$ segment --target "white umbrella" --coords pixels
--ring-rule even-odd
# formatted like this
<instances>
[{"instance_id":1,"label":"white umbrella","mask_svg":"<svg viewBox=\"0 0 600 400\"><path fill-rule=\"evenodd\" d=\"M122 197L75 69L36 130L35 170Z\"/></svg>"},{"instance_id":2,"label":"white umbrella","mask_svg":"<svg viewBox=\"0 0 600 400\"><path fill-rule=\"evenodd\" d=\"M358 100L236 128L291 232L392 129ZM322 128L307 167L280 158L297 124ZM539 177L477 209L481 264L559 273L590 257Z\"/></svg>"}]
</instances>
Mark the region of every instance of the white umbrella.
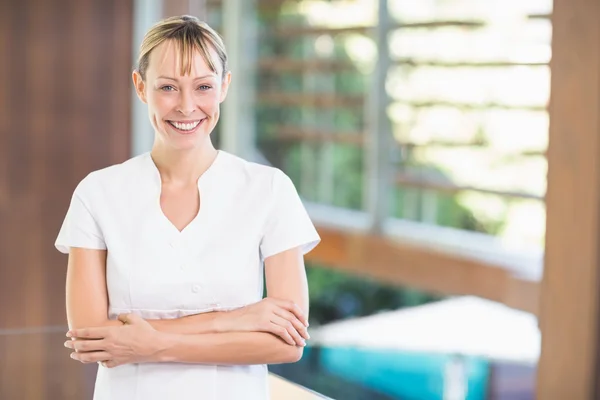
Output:
<instances>
[{"instance_id":1,"label":"white umbrella","mask_svg":"<svg viewBox=\"0 0 600 400\"><path fill-rule=\"evenodd\" d=\"M449 354L457 354L469 356L482 356L492 360L514 361L535 364L539 356L541 338L536 317L529 313L509 308L502 304L471 296L463 296L420 306L385 312L370 316L335 322L311 330L312 344L330 347L348 346L353 347Z\"/></svg>"}]
</instances>

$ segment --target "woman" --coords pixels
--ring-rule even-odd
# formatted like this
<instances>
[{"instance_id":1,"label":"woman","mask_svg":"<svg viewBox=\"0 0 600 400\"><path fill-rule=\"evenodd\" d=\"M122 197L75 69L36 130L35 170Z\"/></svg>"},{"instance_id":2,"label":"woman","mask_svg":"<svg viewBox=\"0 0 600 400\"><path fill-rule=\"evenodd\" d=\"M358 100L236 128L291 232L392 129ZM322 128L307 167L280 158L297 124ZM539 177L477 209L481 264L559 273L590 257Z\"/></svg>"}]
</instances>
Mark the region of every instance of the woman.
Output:
<instances>
[{"instance_id":1,"label":"woman","mask_svg":"<svg viewBox=\"0 0 600 400\"><path fill-rule=\"evenodd\" d=\"M307 335L308 293L303 258L320 240L289 178L278 169L251 163L214 148L209 137L219 118L220 103L225 100L231 79L223 42L211 28L190 16L168 18L150 29L141 46L138 68L133 73L133 81L140 100L147 104L156 139L151 152L90 174L77 186L55 247L69 255L67 278L67 313L70 331L65 346L74 350L70 356L79 362L100 362L94 394L95 400L212 399L268 399L266 364L294 362L300 359ZM268 298L263 299L263 264Z\"/></svg>"}]
</instances>

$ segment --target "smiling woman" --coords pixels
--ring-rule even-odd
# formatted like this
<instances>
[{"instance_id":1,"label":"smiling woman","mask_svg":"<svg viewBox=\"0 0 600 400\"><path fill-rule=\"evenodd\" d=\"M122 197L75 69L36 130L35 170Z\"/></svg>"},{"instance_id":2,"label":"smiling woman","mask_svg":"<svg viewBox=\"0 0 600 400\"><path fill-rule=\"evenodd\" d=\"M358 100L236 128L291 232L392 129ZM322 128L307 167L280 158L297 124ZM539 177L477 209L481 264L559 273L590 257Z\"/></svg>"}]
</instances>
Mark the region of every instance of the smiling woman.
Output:
<instances>
[{"instance_id":1,"label":"smiling woman","mask_svg":"<svg viewBox=\"0 0 600 400\"><path fill-rule=\"evenodd\" d=\"M249 162L214 147L209 136L220 118L220 104L225 100L231 79L223 42L211 28L191 16L164 19L148 32L142 45L138 68L133 73L133 81L140 100L146 104L156 137L151 151L122 163L89 174L77 187L55 245L60 251L69 254L67 278L67 313L70 329L65 346L75 350L70 356L79 362L100 362L94 394L95 400L166 399L268 399L266 363L296 362L301 356L307 335L308 295L303 255L316 246L320 239L300 200L292 182L281 170ZM268 298L262 298L264 273Z\"/></svg>"},{"instance_id":2,"label":"smiling woman","mask_svg":"<svg viewBox=\"0 0 600 400\"><path fill-rule=\"evenodd\" d=\"M167 19L147 35L141 47L137 70L133 72L133 79L138 95L143 102L148 104L151 122L159 137L169 146L179 149L194 146L213 130L219 118L220 103L225 100L232 74L227 70L227 57L223 43L218 34L207 25L192 17L185 16Z\"/></svg>"}]
</instances>

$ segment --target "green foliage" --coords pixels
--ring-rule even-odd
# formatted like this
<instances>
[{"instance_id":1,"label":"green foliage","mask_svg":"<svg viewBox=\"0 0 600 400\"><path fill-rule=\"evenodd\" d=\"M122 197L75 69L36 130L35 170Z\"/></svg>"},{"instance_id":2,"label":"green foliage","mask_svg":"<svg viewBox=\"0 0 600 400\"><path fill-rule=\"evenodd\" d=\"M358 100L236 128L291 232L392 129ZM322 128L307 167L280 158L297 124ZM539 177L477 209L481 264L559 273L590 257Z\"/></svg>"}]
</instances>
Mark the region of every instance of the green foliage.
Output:
<instances>
[{"instance_id":1,"label":"green foliage","mask_svg":"<svg viewBox=\"0 0 600 400\"><path fill-rule=\"evenodd\" d=\"M378 312L406 307L415 306L440 299L441 297L425 293L414 289L388 285L360 276L352 275L317 265L310 265L307 269L307 273L310 292L310 302L311 306L310 319L311 324L318 325L345 318L370 315Z\"/></svg>"}]
</instances>

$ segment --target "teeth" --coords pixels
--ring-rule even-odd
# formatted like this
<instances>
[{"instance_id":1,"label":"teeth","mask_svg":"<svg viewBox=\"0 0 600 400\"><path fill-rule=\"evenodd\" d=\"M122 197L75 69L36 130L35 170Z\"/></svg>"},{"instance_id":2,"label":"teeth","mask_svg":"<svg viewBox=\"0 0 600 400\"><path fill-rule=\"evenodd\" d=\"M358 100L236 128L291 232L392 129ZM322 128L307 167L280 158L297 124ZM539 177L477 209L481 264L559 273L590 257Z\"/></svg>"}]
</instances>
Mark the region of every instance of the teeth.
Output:
<instances>
[{"instance_id":1,"label":"teeth","mask_svg":"<svg viewBox=\"0 0 600 400\"><path fill-rule=\"evenodd\" d=\"M176 128L181 130L188 131L193 129L201 122L199 121L194 122L192 123L181 123L173 121L170 122L176 127Z\"/></svg>"}]
</instances>

